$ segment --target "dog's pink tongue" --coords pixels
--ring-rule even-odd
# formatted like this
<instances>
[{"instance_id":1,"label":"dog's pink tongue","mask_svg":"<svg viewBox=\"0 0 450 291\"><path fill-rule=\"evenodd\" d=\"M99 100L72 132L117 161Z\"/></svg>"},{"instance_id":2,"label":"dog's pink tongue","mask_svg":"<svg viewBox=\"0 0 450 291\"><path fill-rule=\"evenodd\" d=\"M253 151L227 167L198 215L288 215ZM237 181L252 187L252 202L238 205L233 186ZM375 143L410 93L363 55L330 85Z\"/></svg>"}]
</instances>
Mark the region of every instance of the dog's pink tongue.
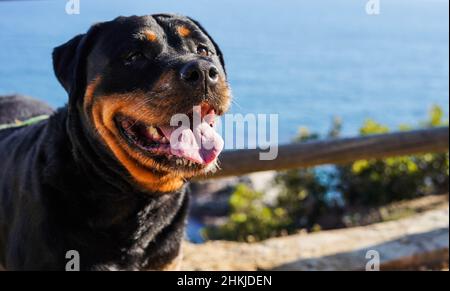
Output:
<instances>
[{"instance_id":1,"label":"dog's pink tongue","mask_svg":"<svg viewBox=\"0 0 450 291\"><path fill-rule=\"evenodd\" d=\"M202 164L209 164L215 160L223 149L224 145L224 142L222 138L207 122L204 122L192 129L182 126L178 128L170 127L160 127L165 137L170 140L171 152L174 156L182 157L191 161Z\"/></svg>"}]
</instances>

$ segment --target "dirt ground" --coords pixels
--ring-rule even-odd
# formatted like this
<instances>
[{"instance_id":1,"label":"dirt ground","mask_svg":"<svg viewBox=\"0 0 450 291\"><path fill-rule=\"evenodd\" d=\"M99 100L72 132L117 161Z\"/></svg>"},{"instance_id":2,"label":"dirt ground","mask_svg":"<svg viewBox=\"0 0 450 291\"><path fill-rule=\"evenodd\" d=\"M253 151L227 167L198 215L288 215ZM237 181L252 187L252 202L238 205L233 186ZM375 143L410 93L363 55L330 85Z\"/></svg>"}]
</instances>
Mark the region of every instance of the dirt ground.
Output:
<instances>
[{"instance_id":1,"label":"dirt ground","mask_svg":"<svg viewBox=\"0 0 450 291\"><path fill-rule=\"evenodd\" d=\"M303 233L295 235L271 239L257 243L243 243L220 241L212 241L199 245L185 244L183 270L363 270L367 261L366 257L368 250L375 250L380 253L381 265L393 270L448 270L449 222L449 210L448 195L424 197L413 201L396 203L389 206L386 211L403 213L405 209L410 209L413 215L399 219L360 227L318 232L309 234Z\"/></svg>"}]
</instances>

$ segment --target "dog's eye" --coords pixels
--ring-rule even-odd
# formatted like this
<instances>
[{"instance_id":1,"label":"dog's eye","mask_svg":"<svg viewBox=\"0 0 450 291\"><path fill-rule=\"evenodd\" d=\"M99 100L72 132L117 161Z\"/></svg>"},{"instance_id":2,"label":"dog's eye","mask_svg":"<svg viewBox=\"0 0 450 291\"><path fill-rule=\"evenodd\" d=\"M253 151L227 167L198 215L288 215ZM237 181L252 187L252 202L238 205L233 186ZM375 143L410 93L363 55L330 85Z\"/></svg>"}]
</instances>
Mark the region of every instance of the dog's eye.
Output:
<instances>
[{"instance_id":1,"label":"dog's eye","mask_svg":"<svg viewBox=\"0 0 450 291\"><path fill-rule=\"evenodd\" d=\"M144 57L144 55L140 52L133 52L124 57L124 61L126 65L129 65L134 63L140 59Z\"/></svg>"},{"instance_id":2,"label":"dog's eye","mask_svg":"<svg viewBox=\"0 0 450 291\"><path fill-rule=\"evenodd\" d=\"M210 53L208 48L204 45L200 44L197 48L197 54L201 55L202 56L209 56L209 52Z\"/></svg>"}]
</instances>

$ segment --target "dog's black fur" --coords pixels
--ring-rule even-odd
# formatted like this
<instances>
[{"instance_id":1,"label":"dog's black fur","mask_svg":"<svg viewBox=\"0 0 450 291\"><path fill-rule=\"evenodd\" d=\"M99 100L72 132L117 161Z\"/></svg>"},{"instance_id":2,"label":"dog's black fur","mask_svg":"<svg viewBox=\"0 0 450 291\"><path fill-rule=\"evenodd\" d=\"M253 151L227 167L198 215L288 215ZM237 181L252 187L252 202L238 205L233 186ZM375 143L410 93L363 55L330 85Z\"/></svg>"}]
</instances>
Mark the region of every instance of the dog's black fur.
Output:
<instances>
[{"instance_id":1,"label":"dog's black fur","mask_svg":"<svg viewBox=\"0 0 450 291\"><path fill-rule=\"evenodd\" d=\"M54 51L55 72L59 80L69 93L69 104L55 112L49 119L30 126L9 128L0 131L0 265L9 270L64 270L67 262L66 251L75 250L80 254L82 270L157 270L164 269L179 256L181 243L183 239L188 202L185 186L171 193L150 193L132 181L122 167L101 142L93 139L95 135L86 126L81 117L83 109L78 101L83 95L90 77L100 68L89 66L86 61L89 55L92 64L104 62L107 55L89 54L96 43L108 41L102 37L106 30L115 29L116 38L122 38L125 32L120 30L124 25L135 26L137 22L157 20L160 26L162 22L183 21L195 26L214 44L222 71L223 59L217 46L197 23L183 17L168 15L120 18L110 22L105 28L99 29L99 25L94 26L88 34L79 36ZM49 112L47 106L28 100L19 100L25 114L20 115L13 109L19 104L0 100L1 121L10 121L27 118ZM120 83L103 84L103 90L118 91L127 91ZM182 45L169 37L167 46L177 49ZM131 82L136 87L135 80L121 80ZM123 26L114 26L117 21ZM174 50L171 54L180 54Z\"/></svg>"}]
</instances>

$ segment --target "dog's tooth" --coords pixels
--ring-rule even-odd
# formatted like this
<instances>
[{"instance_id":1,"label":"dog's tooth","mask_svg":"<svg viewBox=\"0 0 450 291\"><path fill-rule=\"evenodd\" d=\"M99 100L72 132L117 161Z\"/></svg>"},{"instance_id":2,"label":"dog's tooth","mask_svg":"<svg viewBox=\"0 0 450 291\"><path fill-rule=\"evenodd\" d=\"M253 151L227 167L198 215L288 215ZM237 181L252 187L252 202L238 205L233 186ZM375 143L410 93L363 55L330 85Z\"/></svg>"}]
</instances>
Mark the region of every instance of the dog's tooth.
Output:
<instances>
[{"instance_id":1,"label":"dog's tooth","mask_svg":"<svg viewBox=\"0 0 450 291\"><path fill-rule=\"evenodd\" d=\"M158 131L155 127L151 126L147 127L147 130L150 135L153 139L160 139L161 137Z\"/></svg>"},{"instance_id":2,"label":"dog's tooth","mask_svg":"<svg viewBox=\"0 0 450 291\"><path fill-rule=\"evenodd\" d=\"M157 133L156 129L152 126L151 126L147 127L147 129L148 133L152 136L156 134Z\"/></svg>"},{"instance_id":3,"label":"dog's tooth","mask_svg":"<svg viewBox=\"0 0 450 291\"><path fill-rule=\"evenodd\" d=\"M169 141L166 137L162 137L161 142L164 143L169 143Z\"/></svg>"}]
</instances>

